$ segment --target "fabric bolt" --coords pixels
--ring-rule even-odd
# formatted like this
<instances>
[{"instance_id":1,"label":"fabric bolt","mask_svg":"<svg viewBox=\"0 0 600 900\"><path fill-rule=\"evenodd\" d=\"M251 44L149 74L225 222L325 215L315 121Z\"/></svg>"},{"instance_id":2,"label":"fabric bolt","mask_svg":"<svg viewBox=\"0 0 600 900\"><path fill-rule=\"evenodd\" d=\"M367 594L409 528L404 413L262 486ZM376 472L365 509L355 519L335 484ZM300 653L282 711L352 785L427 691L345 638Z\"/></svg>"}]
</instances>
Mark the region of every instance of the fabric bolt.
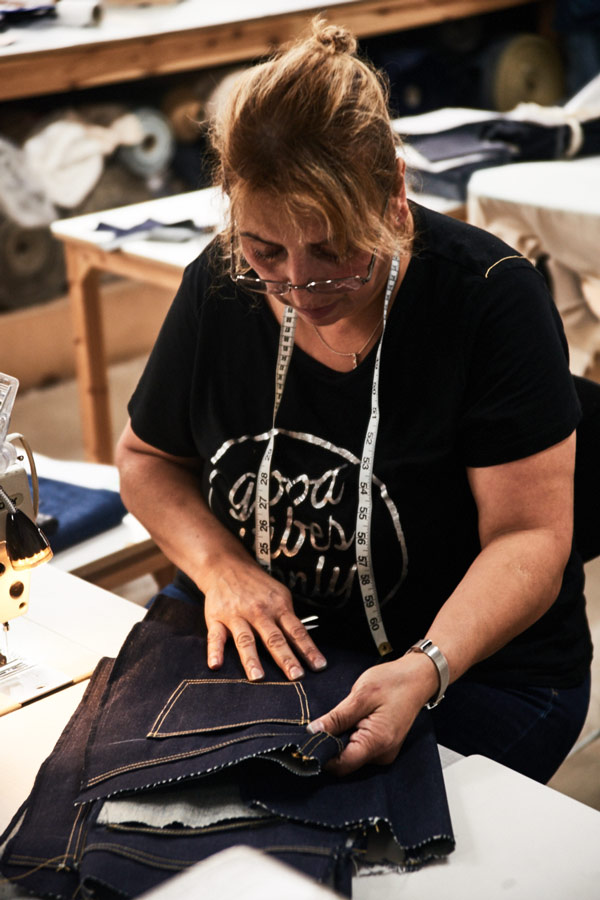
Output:
<instances>
[{"instance_id":1,"label":"fabric bolt","mask_svg":"<svg viewBox=\"0 0 600 900\"><path fill-rule=\"evenodd\" d=\"M324 733L309 734L306 725L344 698L361 671L376 662L375 654L323 647L329 655L329 668L320 674L308 671L300 682L288 682L273 661L263 653L264 681L254 683L247 681L237 655L229 652L220 671L211 673L206 664L206 638L200 633L202 608L159 595L144 621L134 626L117 659L88 745L79 802L205 774L258 755L279 751L273 760L280 761L282 751L296 767L299 761L308 773L317 771L343 748L345 739Z\"/></svg>"},{"instance_id":2,"label":"fabric bolt","mask_svg":"<svg viewBox=\"0 0 600 900\"><path fill-rule=\"evenodd\" d=\"M91 809L90 804L76 807L73 802L77 793L87 737L114 660L102 659L96 668L81 702L62 733L53 751L39 770L31 794L0 840L0 845L7 841L0 863L0 870L5 877L18 879L18 885L30 892L70 898L78 886L77 866ZM12 833L24 809L25 814L18 830Z\"/></svg>"}]
</instances>

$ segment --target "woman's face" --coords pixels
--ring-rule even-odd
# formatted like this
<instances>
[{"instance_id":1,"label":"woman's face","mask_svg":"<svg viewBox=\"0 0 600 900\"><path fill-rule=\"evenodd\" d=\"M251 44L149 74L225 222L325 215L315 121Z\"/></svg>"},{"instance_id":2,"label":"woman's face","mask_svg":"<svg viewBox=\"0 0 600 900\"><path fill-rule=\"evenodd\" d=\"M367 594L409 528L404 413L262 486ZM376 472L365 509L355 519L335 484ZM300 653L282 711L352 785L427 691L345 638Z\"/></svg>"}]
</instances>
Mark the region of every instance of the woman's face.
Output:
<instances>
[{"instance_id":1,"label":"woman's face","mask_svg":"<svg viewBox=\"0 0 600 900\"><path fill-rule=\"evenodd\" d=\"M356 275L366 278L372 254L358 251L340 261L327 238L325 225L317 220L304 222L301 229L285 215L273 199L262 195L254 197L254 202L248 202L237 221L244 257L261 279L302 285L311 282ZM317 293L302 289L289 291L284 294L269 293L270 302L293 306L304 321L316 325L329 325L359 312L380 296L387 277L387 268L382 260L377 260L370 280L357 290L349 290L339 294Z\"/></svg>"}]
</instances>

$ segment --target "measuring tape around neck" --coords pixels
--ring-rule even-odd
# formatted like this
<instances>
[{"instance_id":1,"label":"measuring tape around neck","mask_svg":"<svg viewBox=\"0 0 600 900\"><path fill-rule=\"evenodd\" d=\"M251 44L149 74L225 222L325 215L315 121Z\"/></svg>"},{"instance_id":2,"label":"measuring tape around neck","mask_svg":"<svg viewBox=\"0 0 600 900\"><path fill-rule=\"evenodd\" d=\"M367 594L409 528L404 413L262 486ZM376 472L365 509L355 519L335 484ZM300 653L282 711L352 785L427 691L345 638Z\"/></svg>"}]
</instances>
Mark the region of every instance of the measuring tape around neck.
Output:
<instances>
[{"instance_id":1,"label":"measuring tape around neck","mask_svg":"<svg viewBox=\"0 0 600 900\"><path fill-rule=\"evenodd\" d=\"M364 609L371 634L380 654L384 657L393 649L387 638L382 618L374 576L371 552L372 488L375 447L379 422L379 383L381 351L391 297L399 275L399 258L396 254L392 260L385 293L383 316L383 328L376 355L371 396L371 412L359 467L358 502L355 535L355 544L357 573ZM269 505L270 470L274 447L276 414L279 408L292 355L297 314L293 308L288 306L284 311L280 332L276 369L275 395L272 426L269 433L269 440L258 470L255 494L255 553L257 561L270 572L271 566L271 543Z\"/></svg>"}]
</instances>

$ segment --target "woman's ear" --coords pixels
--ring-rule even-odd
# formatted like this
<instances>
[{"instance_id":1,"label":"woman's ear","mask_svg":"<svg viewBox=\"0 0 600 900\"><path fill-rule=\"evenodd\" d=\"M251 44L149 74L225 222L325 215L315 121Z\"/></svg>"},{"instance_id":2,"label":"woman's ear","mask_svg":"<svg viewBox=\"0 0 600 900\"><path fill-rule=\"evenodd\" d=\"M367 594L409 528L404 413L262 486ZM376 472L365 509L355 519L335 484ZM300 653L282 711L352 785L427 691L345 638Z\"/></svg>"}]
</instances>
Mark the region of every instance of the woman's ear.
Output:
<instances>
[{"instance_id":1,"label":"woman's ear","mask_svg":"<svg viewBox=\"0 0 600 900\"><path fill-rule=\"evenodd\" d=\"M405 178L406 164L404 159L398 156L397 161L398 167L396 185L396 190L390 201L390 205L393 215L394 222L398 225L404 225L409 215L409 210L406 192L406 183Z\"/></svg>"}]
</instances>

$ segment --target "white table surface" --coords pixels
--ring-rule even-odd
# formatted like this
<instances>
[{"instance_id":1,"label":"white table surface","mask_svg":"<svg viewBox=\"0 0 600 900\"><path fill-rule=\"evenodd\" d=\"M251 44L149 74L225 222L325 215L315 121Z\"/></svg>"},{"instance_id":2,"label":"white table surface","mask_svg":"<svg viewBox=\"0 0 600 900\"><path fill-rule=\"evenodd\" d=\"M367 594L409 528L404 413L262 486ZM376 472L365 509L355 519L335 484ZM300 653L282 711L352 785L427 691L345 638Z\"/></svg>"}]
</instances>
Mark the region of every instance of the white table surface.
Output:
<instances>
[{"instance_id":1,"label":"white table surface","mask_svg":"<svg viewBox=\"0 0 600 900\"><path fill-rule=\"evenodd\" d=\"M96 230L100 222L123 228L130 228L151 218L166 224L191 219L198 226L215 225L215 232L207 235L200 235L184 242L171 242L132 238L122 245L123 252L133 256L183 268L196 258L212 239L224 221L225 200L219 189L211 187L196 191L192 191L85 215L57 220L51 224L51 230L58 239L83 241L102 249L113 241L114 233ZM409 192L410 197L423 205L440 212L452 212L460 205L454 201L424 193Z\"/></svg>"},{"instance_id":2,"label":"white table surface","mask_svg":"<svg viewBox=\"0 0 600 900\"><path fill-rule=\"evenodd\" d=\"M44 565L32 571L29 613L10 622L10 640L24 649L34 651L41 663L69 670L74 680L85 679L72 686L68 686L51 695L38 698L28 705L0 716L0 831L5 827L16 809L29 793L39 766L50 752L85 690L86 679L102 656L116 656L125 638L134 624L142 619L146 611L137 605L48 565Z\"/></svg>"},{"instance_id":3,"label":"white table surface","mask_svg":"<svg viewBox=\"0 0 600 900\"><path fill-rule=\"evenodd\" d=\"M45 564L31 571L29 607L27 614L9 621L9 660L16 658L26 660L39 670L39 678L31 688L30 696L36 703L55 686L64 686L88 678L101 656L115 656L125 637L135 622L139 621L145 614L144 608L49 565ZM0 686L0 721L16 712L23 699L22 690L3 680Z\"/></svg>"}]
</instances>

